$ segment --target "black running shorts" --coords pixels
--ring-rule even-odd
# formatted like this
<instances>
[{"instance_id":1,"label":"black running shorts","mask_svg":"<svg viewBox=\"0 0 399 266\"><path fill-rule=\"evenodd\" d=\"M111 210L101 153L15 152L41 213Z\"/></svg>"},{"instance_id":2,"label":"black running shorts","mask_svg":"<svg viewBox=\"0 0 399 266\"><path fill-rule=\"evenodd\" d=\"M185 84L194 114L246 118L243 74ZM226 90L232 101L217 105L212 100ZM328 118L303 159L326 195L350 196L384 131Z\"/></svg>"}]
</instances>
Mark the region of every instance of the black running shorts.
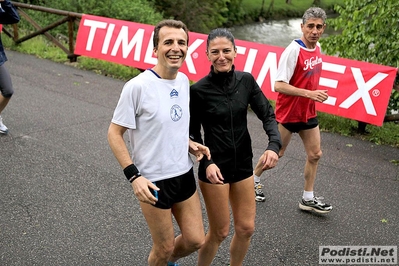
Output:
<instances>
[{"instance_id":1,"label":"black running shorts","mask_svg":"<svg viewBox=\"0 0 399 266\"><path fill-rule=\"evenodd\" d=\"M158 201L154 206L158 208L165 209L169 209L176 203L181 202L190 198L194 194L196 190L196 186L193 168L191 168L188 172L182 175L175 177L159 181L153 183L160 189L157 194L158 194Z\"/></svg>"},{"instance_id":2,"label":"black running shorts","mask_svg":"<svg viewBox=\"0 0 399 266\"><path fill-rule=\"evenodd\" d=\"M310 119L309 119L307 123L302 122L294 123L282 123L282 127L283 126L288 130L293 133L297 133L302 130L306 130L314 128L318 126L318 121L317 117L315 117Z\"/></svg>"}]
</instances>

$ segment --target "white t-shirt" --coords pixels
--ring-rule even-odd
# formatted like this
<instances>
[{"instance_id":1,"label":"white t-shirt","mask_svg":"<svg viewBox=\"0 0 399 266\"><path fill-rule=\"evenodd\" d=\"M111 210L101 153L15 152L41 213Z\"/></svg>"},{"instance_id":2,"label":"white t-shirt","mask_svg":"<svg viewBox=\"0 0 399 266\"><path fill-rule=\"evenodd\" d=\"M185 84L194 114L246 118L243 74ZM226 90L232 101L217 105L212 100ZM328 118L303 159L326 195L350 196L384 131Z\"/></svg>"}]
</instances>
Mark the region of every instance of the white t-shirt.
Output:
<instances>
[{"instance_id":1,"label":"white t-shirt","mask_svg":"<svg viewBox=\"0 0 399 266\"><path fill-rule=\"evenodd\" d=\"M123 88L116 108L112 119L112 123L128 128L128 131L132 154L132 159L142 175L153 182L179 176L189 171L194 164L188 152L189 148L189 81L186 75L179 72L175 80L170 80L162 79L158 77L150 70L146 70L126 83Z\"/></svg>"}]
</instances>

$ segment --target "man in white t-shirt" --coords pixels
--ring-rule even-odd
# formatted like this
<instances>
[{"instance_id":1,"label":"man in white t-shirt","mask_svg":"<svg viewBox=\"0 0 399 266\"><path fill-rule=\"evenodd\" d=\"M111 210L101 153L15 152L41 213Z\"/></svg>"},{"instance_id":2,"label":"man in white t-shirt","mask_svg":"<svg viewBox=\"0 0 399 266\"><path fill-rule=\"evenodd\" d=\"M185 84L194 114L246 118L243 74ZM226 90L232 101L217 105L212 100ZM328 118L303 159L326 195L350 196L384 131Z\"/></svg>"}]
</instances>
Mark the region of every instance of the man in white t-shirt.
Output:
<instances>
[{"instance_id":1,"label":"man in white t-shirt","mask_svg":"<svg viewBox=\"0 0 399 266\"><path fill-rule=\"evenodd\" d=\"M210 157L209 149L204 146L189 139L189 81L186 75L178 71L185 59L188 48L188 29L181 21L171 20L163 20L155 26L153 39L154 53L158 60L157 64L151 69L146 70L126 83L123 88L108 131L108 139L110 147L129 181L140 204L142 212L147 222L153 241L153 245L148 258L148 265L177 265L176 261L180 258L188 255L200 248L205 238L200 200L196 187L193 169L193 162L190 156L189 151L200 160L204 156ZM180 227L181 234L175 238L172 217L173 215ZM130 155L123 136L127 130L132 154Z\"/></svg>"}]
</instances>

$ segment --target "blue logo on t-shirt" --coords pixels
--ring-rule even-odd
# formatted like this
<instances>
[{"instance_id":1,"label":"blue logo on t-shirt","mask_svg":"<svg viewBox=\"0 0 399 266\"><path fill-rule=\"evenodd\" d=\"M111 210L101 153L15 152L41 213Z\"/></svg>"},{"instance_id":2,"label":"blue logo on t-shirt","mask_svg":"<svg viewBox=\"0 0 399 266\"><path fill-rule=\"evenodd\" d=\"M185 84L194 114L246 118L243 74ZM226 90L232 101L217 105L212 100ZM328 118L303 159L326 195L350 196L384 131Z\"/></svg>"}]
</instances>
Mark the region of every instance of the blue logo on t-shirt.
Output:
<instances>
[{"instance_id":1,"label":"blue logo on t-shirt","mask_svg":"<svg viewBox=\"0 0 399 266\"><path fill-rule=\"evenodd\" d=\"M170 96L171 98L178 97L178 92L174 89L170 92Z\"/></svg>"},{"instance_id":2,"label":"blue logo on t-shirt","mask_svg":"<svg viewBox=\"0 0 399 266\"><path fill-rule=\"evenodd\" d=\"M178 105L173 105L171 108L170 112L171 118L172 120L176 122L177 121L181 119L182 115L182 108Z\"/></svg>"}]
</instances>

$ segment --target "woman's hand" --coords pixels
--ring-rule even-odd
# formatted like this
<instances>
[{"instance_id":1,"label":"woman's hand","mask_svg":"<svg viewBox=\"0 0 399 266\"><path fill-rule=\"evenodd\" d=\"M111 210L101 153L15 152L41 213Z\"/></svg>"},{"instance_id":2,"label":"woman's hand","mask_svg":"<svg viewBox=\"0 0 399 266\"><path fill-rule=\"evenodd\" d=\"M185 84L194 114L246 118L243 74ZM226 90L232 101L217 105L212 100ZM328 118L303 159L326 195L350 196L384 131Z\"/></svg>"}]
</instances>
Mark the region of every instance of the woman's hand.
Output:
<instances>
[{"instance_id":1,"label":"woman's hand","mask_svg":"<svg viewBox=\"0 0 399 266\"><path fill-rule=\"evenodd\" d=\"M219 168L218 168L216 164L210 164L206 169L206 176L209 181L213 184L224 184L224 179Z\"/></svg>"}]
</instances>

